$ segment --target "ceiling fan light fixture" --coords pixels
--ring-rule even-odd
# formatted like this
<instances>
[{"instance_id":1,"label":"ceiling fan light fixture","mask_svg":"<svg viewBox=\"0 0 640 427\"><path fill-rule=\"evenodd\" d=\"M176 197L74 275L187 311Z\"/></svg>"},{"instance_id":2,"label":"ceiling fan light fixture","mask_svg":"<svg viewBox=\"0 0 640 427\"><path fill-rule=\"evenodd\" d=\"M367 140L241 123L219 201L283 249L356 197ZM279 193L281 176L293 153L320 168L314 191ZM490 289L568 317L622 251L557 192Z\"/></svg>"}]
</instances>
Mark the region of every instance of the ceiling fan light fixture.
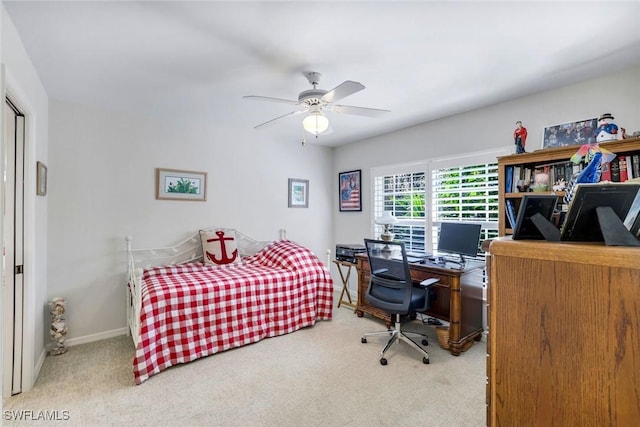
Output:
<instances>
[{"instance_id":1,"label":"ceiling fan light fixture","mask_svg":"<svg viewBox=\"0 0 640 427\"><path fill-rule=\"evenodd\" d=\"M358 82L347 80L328 91L317 88L321 74L316 72L303 72L304 75L313 88L299 93L296 100L250 95L242 97L248 99L285 103L296 106L296 110L262 123L253 128L260 129L291 116L301 114L307 114L303 121L303 130L312 134L317 138L321 134L329 130L329 120L321 111L331 111L335 113L348 114L369 117L377 117L383 113L387 113L390 111L372 108L341 105L335 103L339 100L365 89L364 85Z\"/></svg>"},{"instance_id":2,"label":"ceiling fan light fixture","mask_svg":"<svg viewBox=\"0 0 640 427\"><path fill-rule=\"evenodd\" d=\"M327 130L329 126L329 122L326 116L320 112L310 112L304 119L302 124L304 129L308 132L317 136Z\"/></svg>"}]
</instances>

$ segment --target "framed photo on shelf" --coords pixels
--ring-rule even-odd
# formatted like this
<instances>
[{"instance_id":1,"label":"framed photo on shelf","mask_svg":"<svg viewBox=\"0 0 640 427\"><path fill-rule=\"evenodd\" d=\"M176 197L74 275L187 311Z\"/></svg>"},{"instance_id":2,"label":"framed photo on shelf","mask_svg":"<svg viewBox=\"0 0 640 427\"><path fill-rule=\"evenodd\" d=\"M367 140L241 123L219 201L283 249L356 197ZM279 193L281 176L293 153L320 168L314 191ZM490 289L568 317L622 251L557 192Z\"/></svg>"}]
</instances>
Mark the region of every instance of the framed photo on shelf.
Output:
<instances>
[{"instance_id":1,"label":"framed photo on shelf","mask_svg":"<svg viewBox=\"0 0 640 427\"><path fill-rule=\"evenodd\" d=\"M343 172L339 173L339 211L362 211L361 188L361 170L353 170L351 171Z\"/></svg>"},{"instance_id":2,"label":"framed photo on shelf","mask_svg":"<svg viewBox=\"0 0 640 427\"><path fill-rule=\"evenodd\" d=\"M202 172L156 168L156 200L179 200L206 201L207 172Z\"/></svg>"},{"instance_id":3,"label":"framed photo on shelf","mask_svg":"<svg viewBox=\"0 0 640 427\"><path fill-rule=\"evenodd\" d=\"M293 208L308 208L309 204L309 180L298 179L288 178L288 207Z\"/></svg>"},{"instance_id":4,"label":"framed photo on shelf","mask_svg":"<svg viewBox=\"0 0 640 427\"><path fill-rule=\"evenodd\" d=\"M36 194L44 197L47 193L47 166L43 163L37 160L37 187Z\"/></svg>"},{"instance_id":5,"label":"framed photo on shelf","mask_svg":"<svg viewBox=\"0 0 640 427\"><path fill-rule=\"evenodd\" d=\"M575 145L591 144L596 142L596 137L595 132L598 127L598 118L592 118L584 120L551 126L544 129L542 148L562 147L566 146Z\"/></svg>"}]
</instances>

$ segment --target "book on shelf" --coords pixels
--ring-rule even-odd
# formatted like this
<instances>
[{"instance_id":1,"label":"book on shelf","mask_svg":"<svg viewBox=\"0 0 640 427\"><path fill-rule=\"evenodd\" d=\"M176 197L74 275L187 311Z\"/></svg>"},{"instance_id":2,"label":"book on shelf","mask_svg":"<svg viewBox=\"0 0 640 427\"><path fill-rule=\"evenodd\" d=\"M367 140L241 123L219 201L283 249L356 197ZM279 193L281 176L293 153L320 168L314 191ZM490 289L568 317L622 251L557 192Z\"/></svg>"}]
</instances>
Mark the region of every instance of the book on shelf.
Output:
<instances>
[{"instance_id":1,"label":"book on shelf","mask_svg":"<svg viewBox=\"0 0 640 427\"><path fill-rule=\"evenodd\" d=\"M638 176L634 174L632 163L632 157L634 156L628 155L626 157L626 163L628 179L630 180L638 177Z\"/></svg>"},{"instance_id":2,"label":"book on shelf","mask_svg":"<svg viewBox=\"0 0 640 427\"><path fill-rule=\"evenodd\" d=\"M505 204L506 208L506 212L509 224L511 229L515 229L516 219L515 206L513 200L507 199Z\"/></svg>"},{"instance_id":3,"label":"book on shelf","mask_svg":"<svg viewBox=\"0 0 640 427\"><path fill-rule=\"evenodd\" d=\"M617 157L613 159L612 159L610 163L611 182L620 182L620 171L619 158Z\"/></svg>"},{"instance_id":4,"label":"book on shelf","mask_svg":"<svg viewBox=\"0 0 640 427\"><path fill-rule=\"evenodd\" d=\"M610 181L612 180L610 166L610 162L606 162L602 164L601 169L601 174L600 181Z\"/></svg>"},{"instance_id":5,"label":"book on shelf","mask_svg":"<svg viewBox=\"0 0 640 427\"><path fill-rule=\"evenodd\" d=\"M566 163L562 163L558 165L554 168L553 180L551 181L558 184L561 180L565 180L567 183L566 178L566 174L565 169Z\"/></svg>"},{"instance_id":6,"label":"book on shelf","mask_svg":"<svg viewBox=\"0 0 640 427\"><path fill-rule=\"evenodd\" d=\"M513 184L513 167L511 166L507 166L505 170L505 192L508 193L512 192Z\"/></svg>"},{"instance_id":7,"label":"book on shelf","mask_svg":"<svg viewBox=\"0 0 640 427\"><path fill-rule=\"evenodd\" d=\"M634 154L632 157L632 166L634 178L640 178L640 154Z\"/></svg>"},{"instance_id":8,"label":"book on shelf","mask_svg":"<svg viewBox=\"0 0 640 427\"><path fill-rule=\"evenodd\" d=\"M624 182L628 180L628 174L627 169L626 156L620 156L619 161L620 181L620 182Z\"/></svg>"},{"instance_id":9,"label":"book on shelf","mask_svg":"<svg viewBox=\"0 0 640 427\"><path fill-rule=\"evenodd\" d=\"M571 162L567 162L565 165L565 181L568 183L572 180L573 176L573 165L575 165Z\"/></svg>"}]
</instances>

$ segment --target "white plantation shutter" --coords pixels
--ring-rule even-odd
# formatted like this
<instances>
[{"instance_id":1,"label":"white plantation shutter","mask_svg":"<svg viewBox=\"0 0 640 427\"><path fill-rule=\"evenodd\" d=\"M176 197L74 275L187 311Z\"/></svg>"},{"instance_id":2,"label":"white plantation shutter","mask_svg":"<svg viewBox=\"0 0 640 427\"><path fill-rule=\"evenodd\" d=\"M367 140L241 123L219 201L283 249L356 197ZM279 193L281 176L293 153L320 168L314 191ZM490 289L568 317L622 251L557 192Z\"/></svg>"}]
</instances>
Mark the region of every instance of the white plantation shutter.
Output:
<instances>
[{"instance_id":1,"label":"white plantation shutter","mask_svg":"<svg viewBox=\"0 0 640 427\"><path fill-rule=\"evenodd\" d=\"M425 251L425 223L426 171L417 171L416 172L402 173L378 176L374 177L374 219L381 216L384 211L390 211L398 219L398 223L393 226L393 232L397 240L404 241L409 251ZM384 226L376 225L375 235L378 236L382 233Z\"/></svg>"},{"instance_id":2,"label":"white plantation shutter","mask_svg":"<svg viewBox=\"0 0 640 427\"><path fill-rule=\"evenodd\" d=\"M458 221L478 223L482 224L481 241L498 236L498 179L497 156L509 154L507 150L501 150L460 157L440 159L407 165L392 166L372 169L373 232L376 237L382 233L383 226L375 224L375 218L381 216L383 211L391 211L399 221L392 229L396 239L405 242L408 251L423 252L431 252L436 251L439 227L442 221Z\"/></svg>"},{"instance_id":3,"label":"white plantation shutter","mask_svg":"<svg viewBox=\"0 0 640 427\"><path fill-rule=\"evenodd\" d=\"M481 240L496 237L498 225L498 173L497 162L451 167L446 167L432 170L432 206L431 211L432 243L434 250L437 246L437 232L442 221L451 222L456 221L476 223L482 224Z\"/></svg>"}]
</instances>

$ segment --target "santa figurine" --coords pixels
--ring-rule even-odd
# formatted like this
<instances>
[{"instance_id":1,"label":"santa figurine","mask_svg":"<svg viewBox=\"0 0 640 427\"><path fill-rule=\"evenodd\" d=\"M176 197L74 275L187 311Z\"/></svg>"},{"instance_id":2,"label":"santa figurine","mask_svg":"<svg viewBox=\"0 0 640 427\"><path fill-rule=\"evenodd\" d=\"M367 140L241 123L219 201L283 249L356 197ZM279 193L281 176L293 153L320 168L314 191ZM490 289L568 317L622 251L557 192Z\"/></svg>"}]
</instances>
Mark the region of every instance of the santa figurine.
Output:
<instances>
[{"instance_id":1,"label":"santa figurine","mask_svg":"<svg viewBox=\"0 0 640 427\"><path fill-rule=\"evenodd\" d=\"M599 117L598 122L598 127L595 132L596 140L597 143L614 140L619 140L623 139L624 135L624 129L619 130L618 126L613 122L614 118L610 113L604 113Z\"/></svg>"},{"instance_id":2,"label":"santa figurine","mask_svg":"<svg viewBox=\"0 0 640 427\"><path fill-rule=\"evenodd\" d=\"M527 129L523 126L521 121L516 121L516 128L514 132L514 142L516 146L516 154L525 153L525 147L527 135Z\"/></svg>"}]
</instances>

